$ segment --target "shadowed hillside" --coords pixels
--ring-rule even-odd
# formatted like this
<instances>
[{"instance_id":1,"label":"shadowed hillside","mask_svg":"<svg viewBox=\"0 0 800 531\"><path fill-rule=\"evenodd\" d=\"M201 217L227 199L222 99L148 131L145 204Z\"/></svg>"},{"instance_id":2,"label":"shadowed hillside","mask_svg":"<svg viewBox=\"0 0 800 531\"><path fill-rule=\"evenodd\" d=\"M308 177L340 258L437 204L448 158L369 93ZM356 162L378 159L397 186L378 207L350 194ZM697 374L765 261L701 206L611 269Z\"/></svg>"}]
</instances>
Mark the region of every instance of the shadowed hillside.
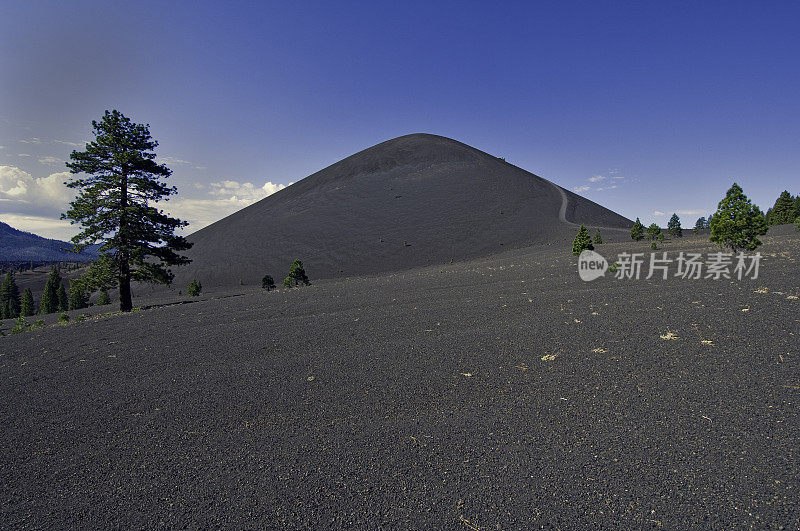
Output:
<instances>
[{"instance_id":1,"label":"shadowed hillside","mask_svg":"<svg viewBox=\"0 0 800 531\"><path fill-rule=\"evenodd\" d=\"M82 253L73 253L69 250L74 246L70 243L58 240L44 238L34 234L18 230L0 221L0 261L6 262L15 261L86 261L94 259L97 255L96 250L97 246L87 247Z\"/></svg>"},{"instance_id":2,"label":"shadowed hillside","mask_svg":"<svg viewBox=\"0 0 800 531\"><path fill-rule=\"evenodd\" d=\"M176 271L178 284L194 276L211 285L255 283L267 272L280 281L294 258L301 258L312 279L379 273L482 256L515 247L562 242L572 237L575 223L625 229L632 223L626 218L493 156L459 142L436 135L412 134L378 144L340 161L288 187L189 236L195 247L188 253L193 263Z\"/></svg>"}]
</instances>

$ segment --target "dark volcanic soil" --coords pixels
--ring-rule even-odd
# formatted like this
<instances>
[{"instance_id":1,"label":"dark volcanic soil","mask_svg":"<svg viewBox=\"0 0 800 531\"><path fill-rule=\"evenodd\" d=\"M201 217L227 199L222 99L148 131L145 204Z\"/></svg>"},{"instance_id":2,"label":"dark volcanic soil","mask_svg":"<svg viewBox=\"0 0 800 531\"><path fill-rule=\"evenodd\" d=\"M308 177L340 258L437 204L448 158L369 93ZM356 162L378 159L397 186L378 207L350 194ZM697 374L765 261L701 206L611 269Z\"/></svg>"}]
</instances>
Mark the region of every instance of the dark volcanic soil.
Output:
<instances>
[{"instance_id":1,"label":"dark volcanic soil","mask_svg":"<svg viewBox=\"0 0 800 531\"><path fill-rule=\"evenodd\" d=\"M300 258L313 278L336 278L388 272L490 255L509 248L560 242L574 237L575 227L559 219L595 226L629 229L630 220L498 158L451 139L430 134L413 134L386 141L338 162L188 237L195 245L187 254L194 263L177 269L177 284L184 286L194 277L209 286L234 286L241 280L254 285L268 272L277 280L284 278L293 259ZM561 211L567 196L567 209ZM613 237L610 228L605 236Z\"/></svg>"},{"instance_id":2,"label":"dark volcanic soil","mask_svg":"<svg viewBox=\"0 0 800 531\"><path fill-rule=\"evenodd\" d=\"M516 250L494 258L382 276L321 282L308 288L268 293L253 289L235 297L202 300L0 338L0 450L0 519L5 527L60 528L337 526L494 529L499 528L797 528L800 523L800 417L799 286L798 233L766 236L759 280L580 281L567 248ZM695 237L665 244L665 250L714 249ZM607 257L626 250L649 251L645 243L600 246Z\"/></svg>"}]
</instances>

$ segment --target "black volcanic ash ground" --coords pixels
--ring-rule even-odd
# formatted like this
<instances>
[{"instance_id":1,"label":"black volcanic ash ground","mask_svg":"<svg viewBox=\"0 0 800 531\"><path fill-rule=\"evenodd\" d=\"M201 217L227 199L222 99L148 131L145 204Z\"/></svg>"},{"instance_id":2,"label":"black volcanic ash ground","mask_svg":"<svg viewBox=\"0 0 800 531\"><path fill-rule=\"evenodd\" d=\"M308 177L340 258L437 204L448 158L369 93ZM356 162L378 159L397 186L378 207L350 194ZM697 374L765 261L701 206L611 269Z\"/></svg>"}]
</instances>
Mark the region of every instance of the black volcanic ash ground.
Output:
<instances>
[{"instance_id":1,"label":"black volcanic ash ground","mask_svg":"<svg viewBox=\"0 0 800 531\"><path fill-rule=\"evenodd\" d=\"M340 527L345 525L429 528L745 528L798 528L800 479L798 398L800 391L798 235L785 230L765 237L761 278L755 281L580 281L568 247L515 250L495 257L378 276L318 282L308 288L268 293L245 286L240 296L203 295L202 300L0 338L1 518L4 527ZM664 250L717 250L700 238L665 243ZM646 243L600 245L603 255L633 250L650 252Z\"/></svg>"}]
</instances>

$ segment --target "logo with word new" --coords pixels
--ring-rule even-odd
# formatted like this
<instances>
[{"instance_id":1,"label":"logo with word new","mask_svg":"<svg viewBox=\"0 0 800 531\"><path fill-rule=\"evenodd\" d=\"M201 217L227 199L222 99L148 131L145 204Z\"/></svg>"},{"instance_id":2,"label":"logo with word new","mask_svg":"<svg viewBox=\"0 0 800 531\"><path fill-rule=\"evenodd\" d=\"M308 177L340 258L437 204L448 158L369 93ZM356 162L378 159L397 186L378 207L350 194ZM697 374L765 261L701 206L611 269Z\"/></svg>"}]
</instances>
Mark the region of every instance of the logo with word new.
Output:
<instances>
[{"instance_id":1,"label":"logo with word new","mask_svg":"<svg viewBox=\"0 0 800 531\"><path fill-rule=\"evenodd\" d=\"M720 252L707 253L705 257L700 253L680 252L672 259L667 252L650 254L649 259L645 259L645 253L622 253L618 254L613 271L615 279L622 280L660 278L665 280L671 276L691 280L705 279L718 280L741 280L749 277L754 280L758 278L761 254L747 255L742 252L737 254ZM605 258L597 252L585 250L578 257L578 270L580 278L584 281L591 281L604 276L609 267ZM641 270L649 264L648 273L645 278ZM675 272L670 271L674 266Z\"/></svg>"},{"instance_id":2,"label":"logo with word new","mask_svg":"<svg viewBox=\"0 0 800 531\"><path fill-rule=\"evenodd\" d=\"M579 256L578 261L579 276L584 281L591 281L604 276L604 275L608 268L608 264L605 258L597 252L590 250L583 250Z\"/></svg>"}]
</instances>

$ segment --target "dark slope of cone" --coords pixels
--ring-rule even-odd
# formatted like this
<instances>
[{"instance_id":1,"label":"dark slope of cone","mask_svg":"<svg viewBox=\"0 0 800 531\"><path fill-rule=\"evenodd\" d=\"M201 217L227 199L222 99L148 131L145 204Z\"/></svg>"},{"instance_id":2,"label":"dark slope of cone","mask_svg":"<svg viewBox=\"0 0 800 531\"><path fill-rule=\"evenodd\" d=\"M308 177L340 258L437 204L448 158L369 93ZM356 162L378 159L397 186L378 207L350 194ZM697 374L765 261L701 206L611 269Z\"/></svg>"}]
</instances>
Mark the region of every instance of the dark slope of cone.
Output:
<instances>
[{"instance_id":1,"label":"dark slope of cone","mask_svg":"<svg viewBox=\"0 0 800 531\"><path fill-rule=\"evenodd\" d=\"M488 154L454 140L430 134L413 134L386 141L342 160L286 188L189 236L195 247L188 253L193 262L176 270L178 286L194 277L211 286L258 282L267 272L280 282L294 258L301 258L311 279L380 273L492 254L513 247L551 243L569 238L575 227L560 220L562 190L550 182ZM567 191L566 220L594 226L626 228L632 224L628 219Z\"/></svg>"}]
</instances>

